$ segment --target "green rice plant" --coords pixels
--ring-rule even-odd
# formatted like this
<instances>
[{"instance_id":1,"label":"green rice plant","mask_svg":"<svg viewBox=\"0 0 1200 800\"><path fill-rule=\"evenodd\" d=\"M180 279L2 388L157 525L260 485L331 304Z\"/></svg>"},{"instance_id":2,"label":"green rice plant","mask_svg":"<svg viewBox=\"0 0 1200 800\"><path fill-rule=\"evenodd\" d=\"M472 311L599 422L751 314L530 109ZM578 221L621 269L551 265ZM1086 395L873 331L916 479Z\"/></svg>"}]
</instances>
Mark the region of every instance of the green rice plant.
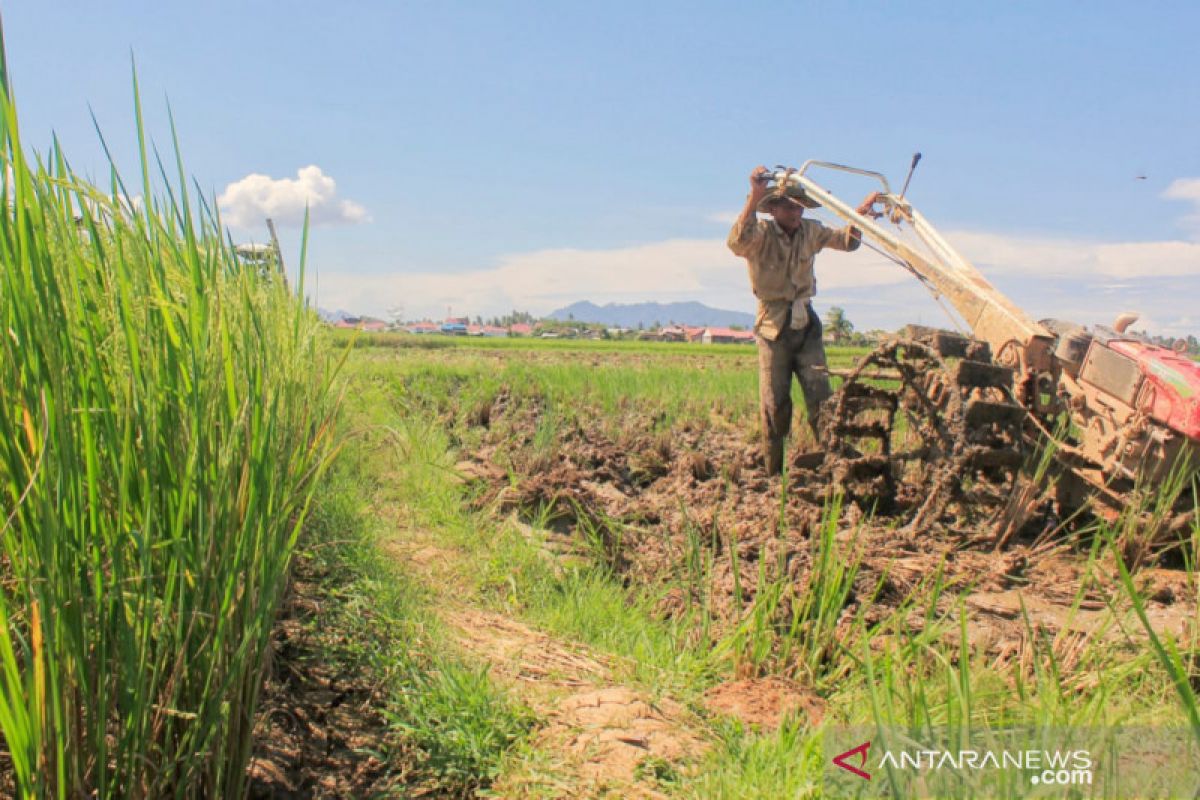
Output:
<instances>
[{"instance_id":1,"label":"green rice plant","mask_svg":"<svg viewBox=\"0 0 1200 800\"><path fill-rule=\"evenodd\" d=\"M1200 744L1200 700L1193 682L1194 673L1170 638L1161 638L1154 629L1146 613L1145 602L1135 584L1118 546L1114 544L1113 555L1118 568L1121 584L1149 640L1154 655L1170 679L1187 722L1198 744Z\"/></svg>"},{"instance_id":2,"label":"green rice plant","mask_svg":"<svg viewBox=\"0 0 1200 800\"><path fill-rule=\"evenodd\" d=\"M714 543L719 541L720 519L719 512L714 513L710 531L706 537L693 520L685 503L681 500L680 504L684 539L684 572L681 589L691 608L696 610L700 620L698 642L709 643L711 636L713 619L712 608L713 588Z\"/></svg>"},{"instance_id":3,"label":"green rice plant","mask_svg":"<svg viewBox=\"0 0 1200 800\"><path fill-rule=\"evenodd\" d=\"M599 564L610 571L617 572L625 562L626 556L624 552L625 526L621 521L612 517L599 508L586 508L574 498L568 498L571 509L569 516L575 521L578 534L582 537L585 546Z\"/></svg>"},{"instance_id":4,"label":"green rice plant","mask_svg":"<svg viewBox=\"0 0 1200 800\"><path fill-rule=\"evenodd\" d=\"M1200 523L1195 507L1198 476L1190 453L1183 452L1162 480L1141 480L1131 493L1131 500L1123 510L1117 523L1117 542L1129 567L1135 569L1147 563L1151 556L1181 547L1189 541L1193 531ZM1189 492L1193 493L1192 509L1179 511L1180 499Z\"/></svg>"},{"instance_id":5,"label":"green rice plant","mask_svg":"<svg viewBox=\"0 0 1200 800\"><path fill-rule=\"evenodd\" d=\"M785 579L768 580L765 560L760 560L757 583L758 589L751 607L734 633L734 638L737 642L733 649L735 657L734 672L740 676L760 676L766 673L772 664L779 638L776 628L776 622L781 600L785 597Z\"/></svg>"},{"instance_id":6,"label":"green rice plant","mask_svg":"<svg viewBox=\"0 0 1200 800\"><path fill-rule=\"evenodd\" d=\"M835 657L842 647L839 631L839 624L854 587L862 556L857 546L858 528L845 549L838 545L837 534L842 514L842 498L839 494L824 509L819 529L811 540L812 552L811 568L806 585L791 602L791 612L784 638L783 660L795 660L797 671L814 686L839 674L847 663L845 659ZM860 598L860 610L869 606L872 598Z\"/></svg>"},{"instance_id":7,"label":"green rice plant","mask_svg":"<svg viewBox=\"0 0 1200 800\"><path fill-rule=\"evenodd\" d=\"M1053 491L1051 478L1059 448L1058 442L1065 441L1070 419L1065 416L1058 423L1053 437L1040 435L1037 447L1027 454L1012 491L1007 498L994 523L993 536L994 548L998 550L1006 546L1011 539L1022 530L1029 521L1034 512ZM1047 535L1054 535L1071 521L1070 517Z\"/></svg>"},{"instance_id":8,"label":"green rice plant","mask_svg":"<svg viewBox=\"0 0 1200 800\"><path fill-rule=\"evenodd\" d=\"M732 602L735 615L741 616L745 600L741 585L740 552L738 537L736 528L731 528L727 538L727 542L732 578L732 587L733 593Z\"/></svg>"},{"instance_id":9,"label":"green rice plant","mask_svg":"<svg viewBox=\"0 0 1200 800\"><path fill-rule=\"evenodd\" d=\"M765 560L760 561L757 588L749 607L743 614L742 592L736 553L736 540L731 533L730 556L733 573L735 624L732 631L714 648L716 656L733 658L735 672L740 675L760 675L775 667L793 672L807 685L824 686L853 668L853 660L845 658L846 645L841 638L850 627L843 625L843 616L851 597L861 561L856 534L844 550L836 541L843 500L838 496L825 508L821 524L811 543L811 566L803 586L796 586L787 575L782 563L775 565L773 577ZM873 598L861 597L858 614L864 613Z\"/></svg>"},{"instance_id":10,"label":"green rice plant","mask_svg":"<svg viewBox=\"0 0 1200 800\"><path fill-rule=\"evenodd\" d=\"M141 157L141 208L138 212L114 165L107 192L75 176L56 144L44 161L23 151L8 69L0 62L0 173L9 175L0 192L0 723L16 792L22 797L241 797L269 638L298 531L305 518L314 485L332 453L330 376L338 367L317 343L318 321L298 295L242 266L208 205L189 196L176 142L175 177L169 177L155 153L157 176L152 175L134 79L135 110Z\"/></svg>"},{"instance_id":11,"label":"green rice plant","mask_svg":"<svg viewBox=\"0 0 1200 800\"><path fill-rule=\"evenodd\" d=\"M1095 752L1100 745L1109 745L1122 724L1163 724L1161 681L1155 680L1148 651L1130 653L1118 644L1116 605L1111 616L1077 625L1076 617L1091 586L1085 580L1056 632L1036 622L1022 605L1023 632L1016 652L1001 660L972 642L968 609L960 598L951 614L931 610L919 632L908 634L903 615L895 615L888 625L896 635L883 636L883 630L863 631L860 658L866 680L862 686L878 746L943 746L953 749L974 749L984 744L1001 749L1007 732L1019 731L1022 744L1064 747L1083 742ZM982 791L989 796L1024 796L1028 788L998 773ZM981 789L948 785L929 790L937 796L971 796ZM906 796L912 787L889 769L887 780L894 796ZM1085 572L1101 568L1094 552ZM1104 549L1115 549L1110 534Z\"/></svg>"}]
</instances>

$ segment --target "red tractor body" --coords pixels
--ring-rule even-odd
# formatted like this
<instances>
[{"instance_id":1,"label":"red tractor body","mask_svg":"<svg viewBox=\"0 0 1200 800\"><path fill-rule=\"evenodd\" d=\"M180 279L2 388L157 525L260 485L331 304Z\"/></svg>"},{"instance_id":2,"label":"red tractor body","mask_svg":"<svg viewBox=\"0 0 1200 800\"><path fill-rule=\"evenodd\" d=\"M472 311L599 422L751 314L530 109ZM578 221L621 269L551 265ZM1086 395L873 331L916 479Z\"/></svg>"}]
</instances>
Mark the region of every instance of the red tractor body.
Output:
<instances>
[{"instance_id":1,"label":"red tractor body","mask_svg":"<svg viewBox=\"0 0 1200 800\"><path fill-rule=\"evenodd\" d=\"M1115 340L1108 343L1110 349L1134 359L1143 377L1137 395L1137 408L1158 422L1196 441L1200 441L1200 363L1166 348L1135 340Z\"/></svg>"}]
</instances>

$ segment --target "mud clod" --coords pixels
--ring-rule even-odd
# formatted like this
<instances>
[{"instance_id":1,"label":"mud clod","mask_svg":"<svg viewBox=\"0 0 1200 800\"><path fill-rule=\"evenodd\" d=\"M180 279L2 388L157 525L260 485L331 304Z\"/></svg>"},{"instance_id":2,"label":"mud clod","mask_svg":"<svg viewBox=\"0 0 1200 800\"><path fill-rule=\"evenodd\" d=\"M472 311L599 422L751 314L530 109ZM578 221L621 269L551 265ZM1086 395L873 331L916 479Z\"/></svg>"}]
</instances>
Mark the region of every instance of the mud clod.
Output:
<instances>
[{"instance_id":1,"label":"mud clod","mask_svg":"<svg viewBox=\"0 0 1200 800\"><path fill-rule=\"evenodd\" d=\"M749 726L767 730L776 729L790 714L810 726L818 724L824 716L825 702L819 697L795 682L776 675L764 678L736 680L724 683L710 689L704 696L704 703L709 710L738 719Z\"/></svg>"}]
</instances>

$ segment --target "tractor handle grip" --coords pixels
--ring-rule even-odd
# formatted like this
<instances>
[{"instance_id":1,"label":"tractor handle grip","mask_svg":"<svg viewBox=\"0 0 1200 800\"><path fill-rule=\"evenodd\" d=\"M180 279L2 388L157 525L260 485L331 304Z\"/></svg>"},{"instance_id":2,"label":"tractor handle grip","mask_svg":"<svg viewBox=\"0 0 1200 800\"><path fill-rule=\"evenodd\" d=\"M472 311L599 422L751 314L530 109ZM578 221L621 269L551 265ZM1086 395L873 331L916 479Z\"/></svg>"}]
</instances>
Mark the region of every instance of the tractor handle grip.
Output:
<instances>
[{"instance_id":1,"label":"tractor handle grip","mask_svg":"<svg viewBox=\"0 0 1200 800\"><path fill-rule=\"evenodd\" d=\"M777 183L788 181L795 182L797 178L804 177L811 167L822 168L865 176L878 180L882 186L884 194L891 194L891 188L885 176L879 172L828 162L809 160L804 163L799 170L791 170L777 169L769 172L769 178Z\"/></svg>"}]
</instances>

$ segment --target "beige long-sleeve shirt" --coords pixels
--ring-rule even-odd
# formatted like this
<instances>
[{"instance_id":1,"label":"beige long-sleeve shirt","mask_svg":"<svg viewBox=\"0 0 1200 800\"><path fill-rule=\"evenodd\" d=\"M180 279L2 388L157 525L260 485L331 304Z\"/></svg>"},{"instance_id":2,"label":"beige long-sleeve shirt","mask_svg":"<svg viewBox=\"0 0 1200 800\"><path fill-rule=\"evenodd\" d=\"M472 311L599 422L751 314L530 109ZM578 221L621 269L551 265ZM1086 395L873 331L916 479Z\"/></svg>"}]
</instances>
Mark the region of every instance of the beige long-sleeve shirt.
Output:
<instances>
[{"instance_id":1,"label":"beige long-sleeve shirt","mask_svg":"<svg viewBox=\"0 0 1200 800\"><path fill-rule=\"evenodd\" d=\"M813 267L815 254L826 247L847 252L857 249L861 241L850 226L833 230L812 219L802 219L799 228L790 236L773 220L760 220L751 215L738 221L730 232L727 243L732 253L746 259L752 289L759 302L754 331L768 340L775 340L786 324L788 310L798 298L805 301L816 294L816 284Z\"/></svg>"}]
</instances>

